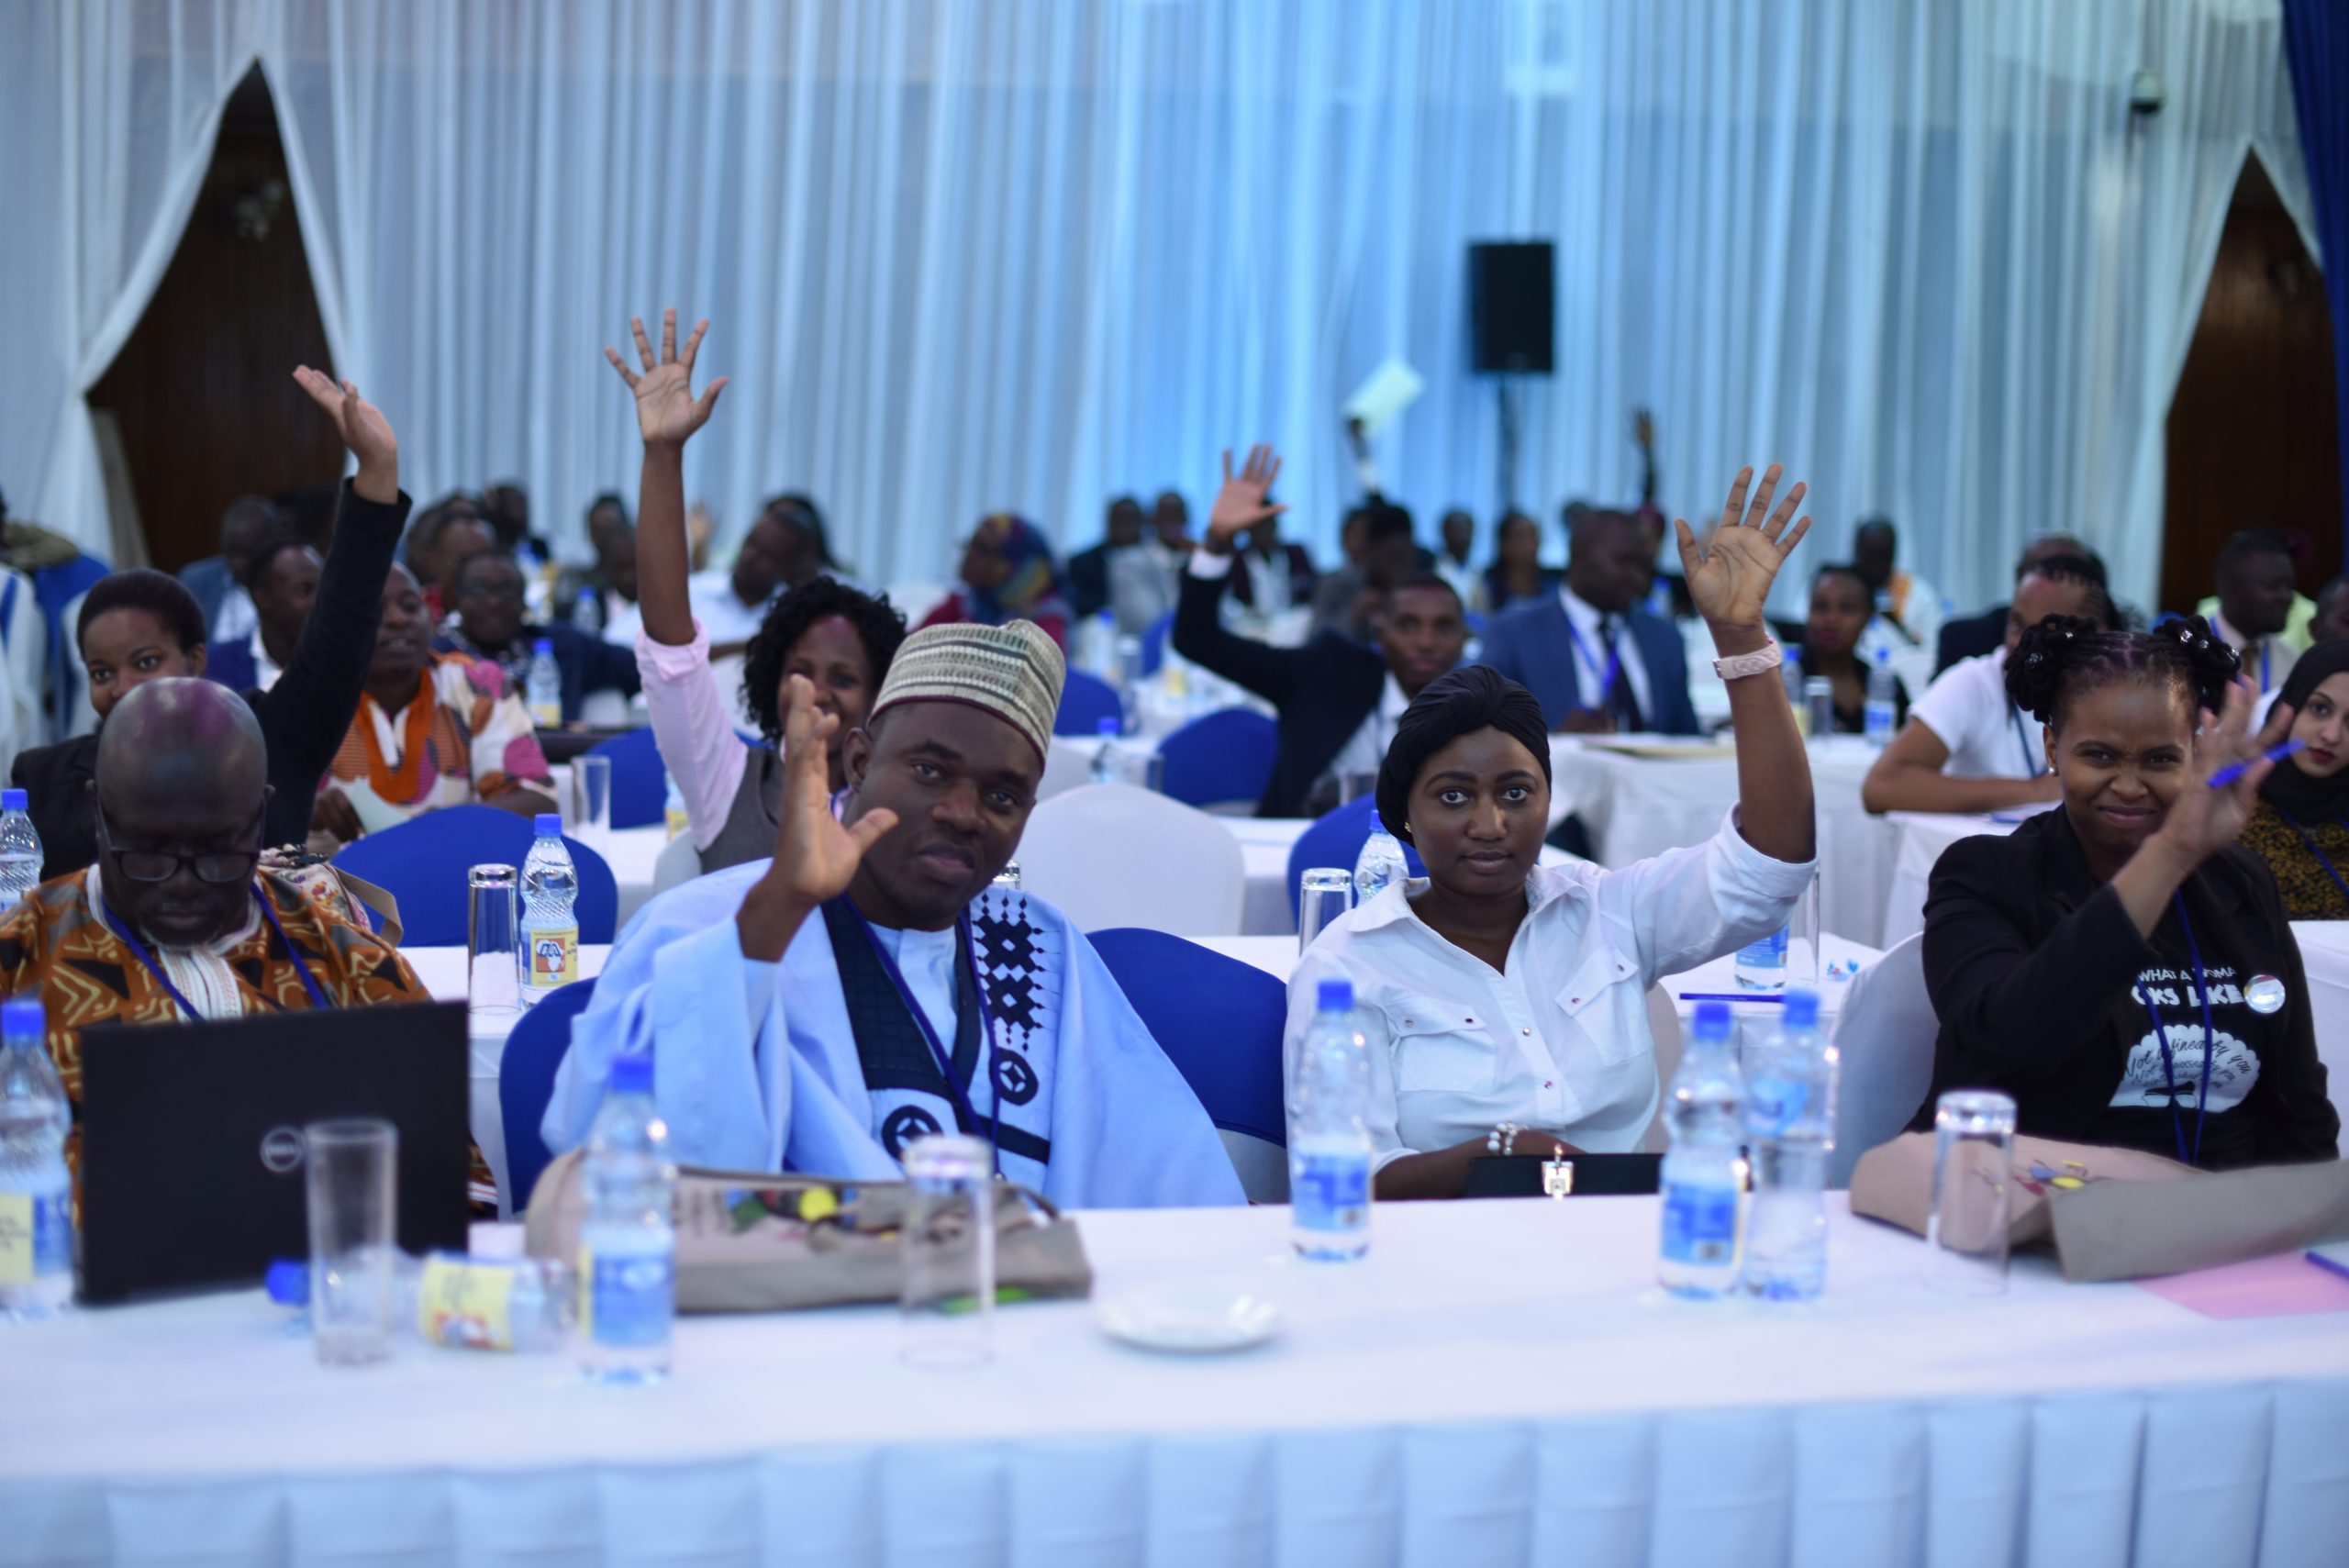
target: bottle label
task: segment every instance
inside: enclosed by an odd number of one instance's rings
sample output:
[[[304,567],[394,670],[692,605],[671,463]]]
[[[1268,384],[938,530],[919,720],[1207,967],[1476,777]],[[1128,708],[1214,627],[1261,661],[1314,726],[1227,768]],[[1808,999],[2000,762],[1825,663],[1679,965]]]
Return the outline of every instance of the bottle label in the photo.
[[[589,1246],[581,1247],[579,1322],[582,1336],[602,1345],[627,1348],[652,1347],[667,1342],[674,1315],[674,1260],[669,1254],[636,1254],[598,1258]]]
[[[562,721],[560,702],[533,702],[528,705],[529,715],[535,727],[541,728],[560,728]]]
[[[1351,1232],[1367,1223],[1370,1183],[1370,1161],[1366,1151],[1320,1153],[1297,1151],[1291,1155],[1291,1193],[1294,1223],[1302,1229]]]
[[[1765,968],[1783,968],[1786,962],[1789,936],[1788,928],[1782,928],[1769,935],[1748,944],[1738,951],[1735,962],[1741,966]]]
[[[0,1193],[0,1286],[23,1285],[72,1271],[72,1238],[68,1189],[48,1194]]]
[[[1765,1073],[1748,1079],[1745,1109],[1746,1123],[1750,1135],[1765,1139],[1783,1137],[1800,1124],[1809,1103],[1809,1086],[1802,1080]]]
[[[527,962],[523,984],[533,990],[551,990],[578,979],[578,929],[575,925],[559,928],[526,928],[522,933]]]
[[[1695,1266],[1724,1266],[1735,1261],[1739,1195],[1733,1187],[1677,1183],[1667,1184],[1664,1194],[1662,1253],[1667,1262]]]
[[[460,1258],[436,1255],[425,1261],[419,1275],[417,1329],[426,1340],[445,1347],[510,1351],[515,1348],[510,1312],[515,1270],[509,1266],[473,1263]]]

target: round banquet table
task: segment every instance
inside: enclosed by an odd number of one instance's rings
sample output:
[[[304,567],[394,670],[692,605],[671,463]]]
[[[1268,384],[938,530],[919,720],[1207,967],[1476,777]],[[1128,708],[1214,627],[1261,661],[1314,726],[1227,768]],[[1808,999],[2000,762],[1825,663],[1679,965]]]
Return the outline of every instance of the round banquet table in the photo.
[[[267,1562],[696,1568],[756,1563],[1186,1563],[1698,1565],[2020,1563],[2337,1564],[2349,1520],[2349,1339],[2337,1314],[2212,1320],[2133,1284],[2065,1285],[2047,1258],[2019,1257],[2004,1298],[1953,1300],[1919,1284],[1923,1242],[1851,1215],[1831,1194],[1829,1290],[1813,1305],[1677,1302],[1654,1288],[1655,1198],[1382,1205],[1364,1263],[1309,1266],[1286,1256],[1285,1207],[1078,1214],[1100,1299],[1152,1286],[1245,1288],[1279,1304],[1284,1331],[1264,1349],[1222,1359],[1152,1355],[1105,1340],[1085,1302],[1023,1303],[996,1313],[991,1363],[945,1373],[904,1365],[893,1307],[689,1318],[678,1324],[673,1380],[637,1390],[590,1386],[563,1360],[415,1348],[367,1371],[323,1369],[258,1291],[90,1312],[7,1329],[0,1409],[39,1414],[0,1425],[0,1565]]]
[[[1552,737],[1553,818],[1574,813],[1586,824],[1599,862],[1616,868],[1672,850],[1701,843],[1716,834],[1739,795],[1734,751],[1726,743],[1662,736]],[[1895,840],[1892,828],[1860,804],[1860,785],[1878,752],[1862,739],[1838,736],[1812,742],[1809,748],[1818,824],[1821,928],[1869,947],[1880,947],[1885,887],[1893,865]]]

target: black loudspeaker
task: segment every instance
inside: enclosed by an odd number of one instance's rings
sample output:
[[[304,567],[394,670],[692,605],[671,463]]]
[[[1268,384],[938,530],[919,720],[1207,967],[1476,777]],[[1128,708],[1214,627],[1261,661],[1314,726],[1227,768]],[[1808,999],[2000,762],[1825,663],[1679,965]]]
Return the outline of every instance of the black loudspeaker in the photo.
[[[1551,373],[1553,370],[1554,303],[1553,247],[1550,242],[1471,243],[1468,253],[1469,289],[1474,369],[1480,373]]]

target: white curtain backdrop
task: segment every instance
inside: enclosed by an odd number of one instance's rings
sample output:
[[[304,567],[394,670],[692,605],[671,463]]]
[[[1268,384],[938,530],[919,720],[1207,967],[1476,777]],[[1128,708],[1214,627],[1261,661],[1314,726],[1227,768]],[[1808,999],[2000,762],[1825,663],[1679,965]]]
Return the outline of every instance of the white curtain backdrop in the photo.
[[[397,420],[415,494],[522,476],[542,527],[570,539],[593,493],[633,489],[637,453],[629,399],[599,352],[667,302],[714,319],[703,365],[735,381],[687,471],[734,536],[766,492],[807,487],[827,503],[841,555],[867,581],[945,576],[954,541],[985,509],[1026,511],[1074,549],[1097,537],[1108,494],[1177,485],[1203,510],[1220,446],[1267,438],[1284,449],[1295,531],[1328,560],[1353,482],[1336,409],[1349,389],[1390,354],[1417,365],[1430,388],[1377,450],[1388,488],[1419,512],[1497,508],[1495,391],[1467,369],[1464,245],[1486,238],[1557,241],[1559,373],[1527,385],[1519,497],[1551,523],[1566,495],[1627,500],[1637,484],[1628,411],[1654,409],[1668,508],[1698,513],[1741,462],[1780,457],[1814,484],[1822,561],[1843,552],[1854,517],[1883,510],[1903,524],[1905,556],[1965,607],[1999,596],[2019,542],[2051,527],[2084,531],[2142,603],[2158,576],[2164,421],[2242,159],[2255,145],[2296,213],[2308,209],[2272,0],[253,0],[248,5],[7,0],[48,28],[1,86],[56,112],[0,101],[0,114],[71,140],[81,190],[118,192],[117,235],[177,234],[170,180],[126,187],[109,172],[161,129],[108,143],[84,102],[159,71],[214,108],[234,65],[154,60],[165,18],[227,17],[261,37],[335,361]],[[16,495],[28,447],[55,519],[83,530],[76,457],[13,426],[67,427],[144,269],[123,260],[76,294],[34,269],[31,309],[72,303],[69,372],[0,388],[0,484]],[[2164,78],[2166,106],[2132,119],[2127,87],[2140,67]],[[0,163],[12,212],[26,160]]]

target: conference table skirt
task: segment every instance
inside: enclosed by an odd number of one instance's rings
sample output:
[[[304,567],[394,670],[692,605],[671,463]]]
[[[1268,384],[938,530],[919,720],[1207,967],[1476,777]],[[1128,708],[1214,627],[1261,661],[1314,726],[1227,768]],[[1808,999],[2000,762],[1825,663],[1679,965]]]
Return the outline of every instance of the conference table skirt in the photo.
[[[10,1326],[0,1386],[0,1566],[117,1563],[646,1564],[1256,1564],[1898,1565],[2339,1565],[2349,1533],[2349,1340],[2336,1316],[2211,1321],[2132,1285],[2065,1286],[2043,1259],[2023,1258],[2006,1298],[1955,1301],[1919,1286],[1922,1243],[1833,1209],[1829,1295],[1810,1307],[1676,1302],[1653,1289],[1654,1199],[1382,1207],[1364,1264],[1309,1266],[1286,1258],[1285,1208],[1079,1215],[1101,1296],[1169,1283],[1260,1289],[1281,1302],[1286,1332],[1267,1348],[1229,1359],[1155,1357],[1104,1340],[1085,1303],[1027,1304],[997,1313],[991,1364],[949,1374],[903,1365],[890,1308],[684,1320],[671,1383],[616,1390],[584,1384],[566,1361],[415,1349],[371,1371],[324,1370],[256,1292]]]

